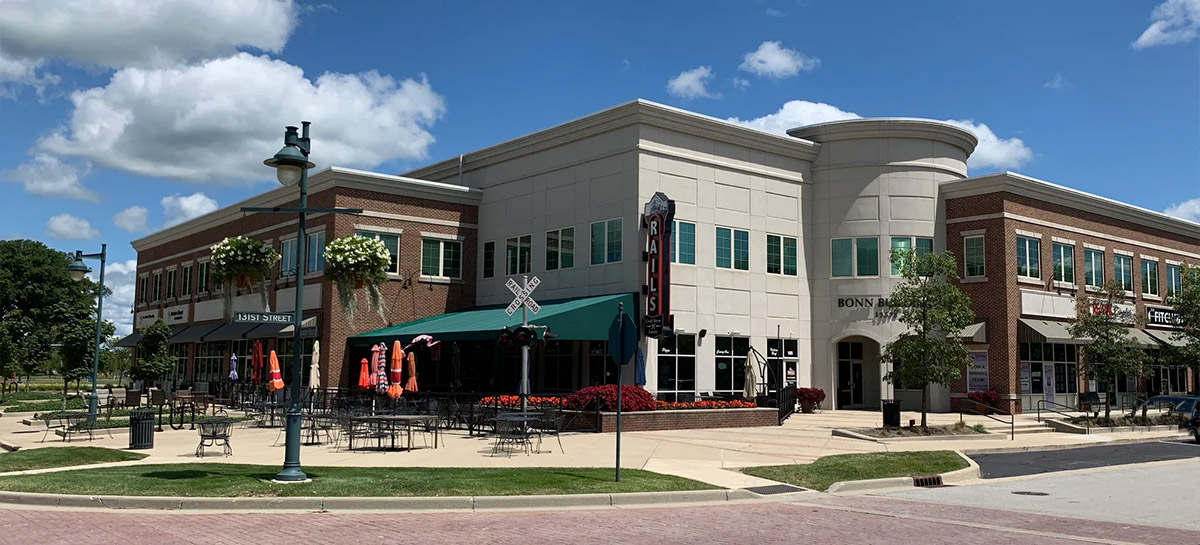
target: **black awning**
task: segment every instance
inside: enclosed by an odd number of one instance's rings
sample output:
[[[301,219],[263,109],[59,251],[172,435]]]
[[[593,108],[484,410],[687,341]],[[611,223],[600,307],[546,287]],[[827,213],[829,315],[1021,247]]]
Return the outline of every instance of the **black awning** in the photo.
[[[142,335],[136,330],[129,335],[121,339],[114,344],[115,347],[135,347],[140,340]]]
[[[248,338],[247,333],[261,325],[256,323],[231,323],[219,324],[220,327],[204,335],[201,340],[205,342],[241,340],[241,339]]]
[[[171,343],[182,343],[199,342],[205,335],[221,326],[221,323],[214,323],[210,324],[201,324],[188,326],[183,330],[175,334],[170,340]]]
[[[168,344],[175,344],[185,342],[192,342],[190,341],[180,340],[176,340],[176,336],[186,331],[190,326],[171,326],[172,336],[168,340]]]
[[[291,324],[263,324],[255,329],[245,337],[249,339],[260,339],[284,337],[291,337],[294,331]],[[301,332],[303,337],[307,337],[316,336],[317,315],[310,315],[303,319]]]

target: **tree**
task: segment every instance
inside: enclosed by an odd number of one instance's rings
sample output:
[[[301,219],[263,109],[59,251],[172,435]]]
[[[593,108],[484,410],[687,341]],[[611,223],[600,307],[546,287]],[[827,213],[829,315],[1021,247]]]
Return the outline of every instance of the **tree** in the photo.
[[[920,386],[922,391],[921,426],[926,429],[929,406],[929,384],[946,384],[960,377],[969,362],[968,352],[958,334],[975,320],[969,299],[953,282],[957,280],[957,266],[954,254],[947,252],[920,255],[910,250],[893,252],[890,259],[899,266],[903,280],[888,298],[888,306],[896,319],[908,327],[908,331],[883,347],[881,361],[892,365],[893,370],[883,376],[886,381]]]
[[[59,342],[56,325],[63,321],[61,305],[80,302],[81,294],[93,293],[90,281],[73,282],[66,271],[71,259],[68,254],[54,250],[37,241],[29,240],[0,240],[0,368],[5,374],[18,373],[29,374],[50,360],[52,344]],[[91,300],[88,304],[94,317],[95,301]]]
[[[117,376],[117,384],[121,385],[124,381],[125,372],[129,369],[131,357],[131,353],[128,348],[116,346],[116,342],[120,341],[120,336],[109,336],[105,342],[101,355],[101,370],[107,374]]]
[[[99,285],[86,279],[79,282],[85,288],[71,293],[69,300],[57,305],[59,320],[54,327],[57,339],[61,345],[59,352],[61,358],[58,372],[63,382],[64,401],[70,383],[91,376],[98,346],[95,313],[96,296],[99,290]],[[102,339],[112,335],[115,329],[111,322],[106,321],[101,324],[100,333]]]
[[[1111,400],[1115,398],[1115,382],[1118,375],[1141,376],[1145,353],[1140,343],[1131,336],[1128,330],[1142,319],[1136,315],[1127,320],[1120,316],[1116,310],[1125,297],[1125,293],[1119,284],[1111,280],[1098,289],[1092,297],[1081,291],[1076,298],[1076,316],[1068,323],[1067,328],[1073,338],[1085,342],[1082,346],[1081,373],[1092,380],[1107,382],[1109,403],[1105,403],[1105,419],[1111,418]]]
[[[1181,290],[1175,295],[1168,298],[1167,302],[1179,314],[1179,320],[1171,339],[1184,346],[1169,347],[1169,360],[1174,364],[1191,368],[1195,377],[1200,377],[1200,266],[1185,263],[1181,268]]]
[[[130,370],[130,375],[133,379],[148,382],[160,380],[174,369],[174,361],[169,350],[168,341],[172,334],[172,329],[159,319],[152,324],[144,328],[140,332],[142,336],[138,343],[138,359],[136,363]]]

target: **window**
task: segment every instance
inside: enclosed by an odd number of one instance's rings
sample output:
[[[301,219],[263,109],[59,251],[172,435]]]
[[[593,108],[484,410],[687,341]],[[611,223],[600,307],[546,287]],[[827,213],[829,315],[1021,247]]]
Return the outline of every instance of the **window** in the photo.
[[[1182,291],[1181,273],[1181,269],[1180,265],[1176,265],[1168,264],[1166,268],[1167,282],[1166,289],[1168,297],[1174,297],[1180,295]]]
[[[891,237],[891,276],[900,276],[904,263],[897,256],[912,250],[912,239],[908,237]]]
[[[168,344],[168,351],[174,363],[174,370],[166,378],[177,385],[181,382],[186,381],[186,370],[188,358],[188,352],[190,344],[182,343]]]
[[[203,261],[198,263],[197,288],[197,293],[205,293],[209,291],[209,261]]]
[[[965,277],[981,277],[986,276],[985,257],[985,244],[983,235],[964,237],[964,263],[965,267],[964,274]]]
[[[768,338],[766,359],[769,369],[763,377],[758,378],[767,385],[767,392],[776,392],[783,386],[796,384],[796,368],[798,360],[798,340],[792,339]]]
[[[606,341],[587,341],[589,373],[589,385],[616,384],[618,375],[617,365],[612,360],[608,354]]]
[[[1141,290],[1142,294],[1154,297],[1159,296],[1158,277],[1158,262],[1150,260],[1144,259],[1141,262],[1141,271],[1142,275]]]
[[[1018,236],[1016,244],[1017,248],[1017,268],[1018,276],[1027,278],[1040,279],[1040,240],[1032,238]]]
[[[772,235],[767,235],[767,272],[773,274],[782,274],[795,276],[797,272],[797,242],[795,238]]]
[[[495,276],[495,241],[489,241],[484,243],[483,250],[483,278],[491,278]]]
[[[1085,276],[1085,285],[1092,287],[1100,287],[1104,282],[1104,254],[1103,250],[1085,249],[1084,254]]]
[[[280,277],[285,278],[293,276],[296,274],[297,263],[296,259],[297,251],[296,239],[290,239],[281,241],[280,254],[281,254],[280,265]]]
[[[225,355],[226,341],[196,343],[196,352],[194,360],[194,382],[217,382],[226,377],[228,372]]]
[[[595,265],[618,262],[622,261],[622,220],[618,218],[591,224],[591,264]]]
[[[154,273],[153,278],[153,290],[152,301],[159,301],[162,297],[162,273]]]
[[[1073,260],[1073,246],[1067,244],[1057,243],[1052,243],[1052,250],[1053,280],[1062,282],[1074,283]]]
[[[915,243],[916,255],[919,257],[929,254],[933,252],[933,238],[927,238],[917,237],[915,239],[916,245]]]
[[[511,237],[506,240],[506,258],[507,262],[506,275],[528,274],[531,269],[531,253],[532,235],[524,235],[517,237]]]
[[[307,235],[307,255],[305,272],[310,273],[323,271],[324,267],[325,237],[325,232],[320,232]]]
[[[540,373],[542,391],[568,393],[575,390],[574,383],[575,358],[573,341],[564,341],[550,340],[545,343],[544,353],[542,357]]]
[[[292,336],[284,338],[277,338],[276,343],[278,359],[280,363],[282,377],[285,383],[290,385],[293,377],[291,369],[293,364],[294,354],[293,348],[294,344]],[[302,337],[301,342],[301,380],[302,385],[308,382],[310,374],[308,371],[311,365],[312,357],[312,351],[315,339],[311,337]]]
[[[870,237],[872,238],[859,238],[855,239],[856,251],[856,270],[857,276],[877,276],[879,272],[878,238]]]
[[[422,265],[421,274],[427,276],[457,279],[461,277],[462,249],[462,243],[458,241],[431,239],[422,239]]]
[[[574,267],[574,227],[568,227],[546,232],[546,270],[568,269]]]
[[[853,239],[845,238],[847,239],[834,239],[831,241],[832,269],[832,277],[849,277],[853,276]]]
[[[677,401],[680,393],[692,393],[696,391],[695,382],[696,336],[691,334],[679,334],[669,338],[660,340],[658,344],[657,364],[658,368],[658,399],[669,401]]]
[[[1029,379],[1030,391],[1022,393],[1027,395],[1031,394],[1040,396],[1050,390],[1058,394],[1078,394],[1078,371],[1076,361],[1076,346],[1071,344],[1031,343],[1020,343],[1019,357],[1023,365],[1028,365],[1030,369]],[[1052,384],[1045,376],[1053,373]]]
[[[169,299],[174,299],[176,295],[176,291],[177,269],[169,269],[166,274],[166,297]]]
[[[695,223],[676,221],[673,225],[671,246],[670,253],[670,262],[695,265]]]
[[[716,385],[715,390],[725,392],[740,392],[744,389],[745,377],[745,364],[749,347],[749,337],[715,336],[716,362],[715,371]]]
[[[739,270],[749,270],[749,248],[748,231],[718,227],[716,227],[716,266],[720,268],[731,268]]]
[[[192,289],[192,265],[184,265],[182,269],[182,277],[181,296],[190,296]]]
[[[139,298],[138,300],[140,304],[146,304],[148,297],[148,285],[149,277],[145,276],[139,277]]]
[[[1132,257],[1124,255],[1116,254],[1114,257],[1114,279],[1123,290],[1127,292],[1133,290],[1132,275]]]
[[[391,234],[362,231],[356,231],[355,236],[370,238],[378,240],[382,242],[389,253],[389,264],[387,273],[400,274],[399,255],[399,248],[400,236],[395,234]]]

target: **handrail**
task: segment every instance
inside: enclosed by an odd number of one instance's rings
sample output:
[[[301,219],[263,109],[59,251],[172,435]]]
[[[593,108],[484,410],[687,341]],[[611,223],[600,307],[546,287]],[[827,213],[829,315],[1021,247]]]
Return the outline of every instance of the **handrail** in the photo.
[[[966,412],[986,417],[1001,423],[1006,423],[1010,425],[1010,440],[1015,440],[1015,415],[1009,414],[1009,420],[1006,421],[993,415],[967,408],[960,408],[960,423],[963,423],[963,413]],[[975,403],[993,411],[1003,414],[1003,410],[976,401]]]
[[[1071,415],[1047,406],[1050,405],[1057,407],[1061,407],[1069,410],[1074,408],[1073,407],[1044,399],[1039,399],[1037,405],[1037,422],[1041,423],[1042,419],[1041,414],[1043,410],[1060,415],[1069,419],[1076,418]],[[1090,435],[1091,422],[1091,418],[1084,412],[1085,425],[1088,432]]]

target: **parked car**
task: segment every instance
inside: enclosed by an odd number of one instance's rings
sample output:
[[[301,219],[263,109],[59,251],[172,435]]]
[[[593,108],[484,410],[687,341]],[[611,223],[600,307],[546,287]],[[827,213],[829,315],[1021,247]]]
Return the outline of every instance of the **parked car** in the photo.
[[[1135,407],[1129,416],[1134,417],[1144,413],[1148,416],[1177,416],[1181,428],[1185,428],[1190,432],[1199,444],[1200,442],[1200,396],[1180,395],[1164,395],[1152,397]]]

